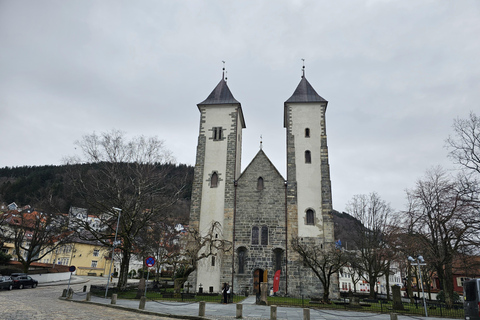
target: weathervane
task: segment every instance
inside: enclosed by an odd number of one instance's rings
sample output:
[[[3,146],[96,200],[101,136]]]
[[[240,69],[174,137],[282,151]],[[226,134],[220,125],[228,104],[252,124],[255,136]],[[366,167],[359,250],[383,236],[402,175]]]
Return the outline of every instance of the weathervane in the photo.
[[[302,74],[302,78],[306,77],[305,76],[305,59],[304,58],[300,59],[303,61]]]
[[[225,61],[222,60],[223,65],[222,72],[222,79],[226,78],[225,77]]]
[[[262,135],[260,135],[260,150],[262,150],[262,143],[263,143],[262,139]]]

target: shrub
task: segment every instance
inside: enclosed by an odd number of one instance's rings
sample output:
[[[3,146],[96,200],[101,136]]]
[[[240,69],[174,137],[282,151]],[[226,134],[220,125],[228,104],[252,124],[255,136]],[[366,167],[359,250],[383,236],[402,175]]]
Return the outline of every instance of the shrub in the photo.
[[[9,276],[10,275],[13,273],[23,273],[23,270],[10,266],[3,266],[5,267],[0,267],[0,274]]]
[[[439,301],[445,302],[445,294],[443,290],[442,290],[438,292],[436,299]],[[457,292],[453,292],[453,296],[452,298],[454,303],[459,302],[460,302],[460,297],[458,293]]]

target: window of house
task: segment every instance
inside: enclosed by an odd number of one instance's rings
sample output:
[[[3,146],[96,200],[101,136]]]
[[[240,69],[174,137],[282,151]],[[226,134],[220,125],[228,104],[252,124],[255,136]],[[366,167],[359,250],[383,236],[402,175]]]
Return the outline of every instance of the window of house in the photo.
[[[241,274],[245,273],[245,266],[246,248],[244,247],[242,247],[238,249],[238,273]]]
[[[311,152],[308,150],[306,150],[305,153],[305,163],[311,163]]]
[[[263,190],[264,188],[264,181],[262,177],[259,177],[257,181],[257,190]]]
[[[306,224],[309,225],[314,225],[315,223],[315,215],[313,210],[312,209],[308,209],[306,212]]]
[[[92,268],[96,268],[97,266],[98,261],[92,260],[91,265]]]
[[[266,226],[262,226],[261,233],[261,245],[268,245],[268,227]]]
[[[305,128],[305,137],[308,138],[310,137],[310,129],[309,128]]]
[[[257,226],[253,226],[255,227],[252,227],[252,242],[251,240],[252,245],[258,245],[259,243],[259,228]]]
[[[211,266],[215,266],[215,256],[210,257],[212,258],[211,261]]]
[[[218,185],[218,176],[217,172],[213,172],[213,174],[211,176],[211,181],[210,186],[211,188],[219,186]]]
[[[94,249],[93,252],[93,256],[98,257],[99,255],[99,250],[98,249]]]
[[[213,130],[213,140],[218,141],[218,140],[222,140],[223,136],[222,138],[222,127],[213,127],[212,132]]]

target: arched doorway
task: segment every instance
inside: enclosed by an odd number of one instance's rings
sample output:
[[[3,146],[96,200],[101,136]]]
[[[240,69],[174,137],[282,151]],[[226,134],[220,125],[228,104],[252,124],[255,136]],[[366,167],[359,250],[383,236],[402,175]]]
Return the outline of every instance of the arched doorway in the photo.
[[[253,274],[253,290],[256,296],[256,300],[257,304],[260,303],[261,289],[260,283],[263,282],[267,282],[268,280],[267,278],[268,274],[266,270],[260,269],[256,269]]]

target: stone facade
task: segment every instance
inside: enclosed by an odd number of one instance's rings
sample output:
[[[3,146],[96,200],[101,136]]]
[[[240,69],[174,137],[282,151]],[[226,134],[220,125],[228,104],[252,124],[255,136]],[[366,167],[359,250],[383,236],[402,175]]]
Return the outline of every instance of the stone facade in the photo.
[[[310,269],[304,266],[297,253],[291,249],[291,240],[297,237],[306,243],[328,246],[334,243],[331,190],[325,118],[327,101],[320,97],[303,76],[301,81],[291,98],[285,102],[284,124],[287,137],[287,180],[282,176],[261,149],[244,171],[240,175],[241,141],[241,130],[245,127],[241,105],[234,98],[223,79],[205,101],[198,105],[201,116],[192,198],[190,225],[201,229],[207,220],[217,216],[223,228],[220,237],[233,243],[233,251],[225,254],[219,253],[216,259],[217,267],[208,261],[199,262],[196,273],[189,279],[197,289],[202,281],[203,288],[219,292],[223,282],[230,283],[234,292],[255,294],[265,278],[269,288],[273,287],[273,278],[277,270],[281,271],[279,294],[297,296],[321,296],[323,289],[320,282]],[[207,126],[226,128],[223,141],[213,141],[210,137],[212,129]],[[222,178],[217,190],[212,190],[208,183],[213,169]],[[331,295],[335,296],[338,292],[338,281],[333,281]],[[219,115],[227,109],[230,115],[229,121]],[[218,159],[218,166],[212,165],[212,159]],[[218,194],[224,194],[220,205]],[[216,206],[211,205],[212,201],[218,201]],[[215,122],[218,117],[223,123]],[[314,220],[310,218],[314,211]]]

